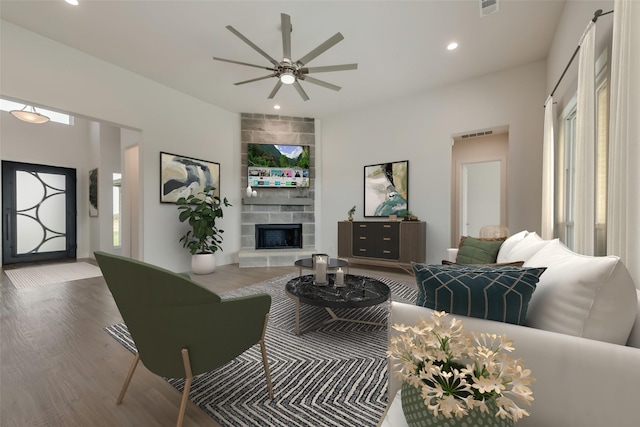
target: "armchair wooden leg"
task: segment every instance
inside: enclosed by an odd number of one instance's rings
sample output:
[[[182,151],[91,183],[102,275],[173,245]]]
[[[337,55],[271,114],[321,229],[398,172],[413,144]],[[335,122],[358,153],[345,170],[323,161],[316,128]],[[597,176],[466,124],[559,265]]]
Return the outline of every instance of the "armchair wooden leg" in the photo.
[[[274,397],[273,389],[271,380],[266,349],[264,338],[265,337],[267,325],[268,321],[269,313],[266,313],[265,320],[263,330],[261,338],[259,342],[261,350],[264,368],[270,399],[273,399]]]
[[[139,353],[136,353],[133,361],[120,393],[117,399],[116,404],[118,405],[122,403],[123,399],[131,380],[133,376],[138,363],[140,359]]]
[[[177,423],[177,427],[181,427],[183,423],[185,411],[191,384],[193,377],[189,357],[188,351],[185,347],[182,351],[182,357],[186,376],[184,388],[181,401],[178,419]]]

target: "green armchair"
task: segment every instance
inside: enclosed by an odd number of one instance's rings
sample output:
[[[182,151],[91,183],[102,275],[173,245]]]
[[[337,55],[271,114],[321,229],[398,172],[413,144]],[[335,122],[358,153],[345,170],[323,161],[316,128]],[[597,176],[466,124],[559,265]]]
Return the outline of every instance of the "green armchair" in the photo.
[[[171,378],[185,378],[185,385],[179,412],[177,425],[182,426],[192,377],[215,369],[225,364],[256,344],[260,345],[269,396],[274,399],[264,339],[272,299],[267,293],[223,300],[216,294],[193,281],[187,275],[179,274],[139,261],[102,252],[95,252],[95,256],[118,308],[135,344],[137,352],[116,403],[121,404],[139,360],[154,374]]]

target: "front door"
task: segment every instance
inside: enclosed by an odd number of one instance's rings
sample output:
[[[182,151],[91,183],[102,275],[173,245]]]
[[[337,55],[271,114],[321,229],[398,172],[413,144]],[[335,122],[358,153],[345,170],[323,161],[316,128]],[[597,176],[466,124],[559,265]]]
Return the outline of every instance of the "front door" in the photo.
[[[77,246],[76,237],[76,169],[6,161],[2,161],[2,210],[3,220],[2,225],[3,265],[7,264],[70,258],[75,259]]]

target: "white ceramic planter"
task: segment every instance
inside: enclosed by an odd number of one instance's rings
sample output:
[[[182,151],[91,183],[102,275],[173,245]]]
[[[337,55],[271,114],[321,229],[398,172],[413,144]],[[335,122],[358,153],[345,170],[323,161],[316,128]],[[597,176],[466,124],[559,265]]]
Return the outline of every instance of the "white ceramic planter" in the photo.
[[[198,274],[200,275],[213,273],[216,267],[216,263],[215,254],[211,253],[212,254],[198,254],[192,255],[191,269],[194,274]]]

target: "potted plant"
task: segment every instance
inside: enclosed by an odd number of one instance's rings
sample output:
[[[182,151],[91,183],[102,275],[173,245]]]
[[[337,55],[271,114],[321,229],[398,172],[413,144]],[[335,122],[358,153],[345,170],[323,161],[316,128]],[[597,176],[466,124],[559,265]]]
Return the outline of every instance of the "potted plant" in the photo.
[[[403,410],[410,426],[425,425],[511,426],[529,413],[517,404],[530,405],[533,400],[532,391],[529,386],[534,380],[529,369],[525,369],[522,360],[509,357],[505,354],[514,350],[512,342],[503,335],[466,333],[461,321],[453,318],[447,323],[446,312],[434,312],[430,320],[421,318],[415,327],[395,324],[391,327],[403,333],[391,341],[387,354],[394,367],[396,375],[403,380],[401,395]]]
[[[356,210],[356,206],[354,205],[348,212],[348,219],[349,221],[353,221],[353,215],[354,215]]]
[[[180,212],[179,217],[180,222],[188,221],[191,229],[178,240],[183,243],[183,248],[188,248],[192,255],[192,271],[196,274],[210,274],[216,269],[215,252],[222,249],[221,244],[223,239],[221,234],[225,231],[216,227],[216,220],[223,217],[223,206],[232,206],[225,197],[222,201],[214,192],[215,186],[206,186],[202,192],[179,198],[176,203]]]

